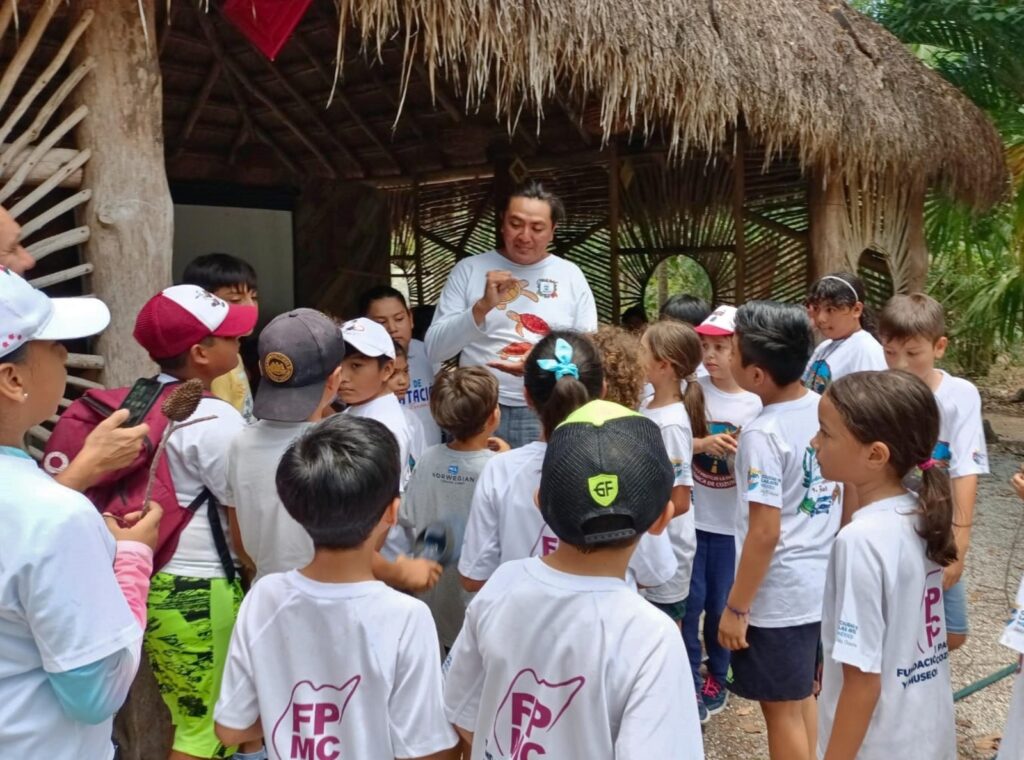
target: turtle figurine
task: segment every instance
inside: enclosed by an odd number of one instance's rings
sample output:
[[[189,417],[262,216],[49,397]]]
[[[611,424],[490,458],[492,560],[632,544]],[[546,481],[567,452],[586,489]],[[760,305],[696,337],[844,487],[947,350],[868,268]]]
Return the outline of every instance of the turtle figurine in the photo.
[[[520,341],[508,344],[497,353],[502,360],[509,361],[522,361],[535,345],[526,341]]]
[[[499,302],[496,306],[499,310],[504,310],[508,305],[516,300],[521,295],[525,296],[535,302],[539,302],[539,296],[526,288],[530,281],[523,279],[517,280],[513,280],[511,285],[504,291]]]
[[[515,331],[520,337],[525,337],[524,330],[541,336],[545,336],[550,333],[550,327],[545,320],[536,315],[527,313],[522,314],[509,310],[507,313],[508,318],[515,322]]]

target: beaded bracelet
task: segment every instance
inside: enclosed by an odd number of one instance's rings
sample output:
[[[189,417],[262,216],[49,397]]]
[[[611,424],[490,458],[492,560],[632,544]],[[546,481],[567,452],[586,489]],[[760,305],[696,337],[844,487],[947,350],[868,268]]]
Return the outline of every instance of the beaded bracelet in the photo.
[[[731,606],[727,603],[725,608],[731,613],[740,618],[744,618],[749,617],[750,611],[742,611],[735,608]]]

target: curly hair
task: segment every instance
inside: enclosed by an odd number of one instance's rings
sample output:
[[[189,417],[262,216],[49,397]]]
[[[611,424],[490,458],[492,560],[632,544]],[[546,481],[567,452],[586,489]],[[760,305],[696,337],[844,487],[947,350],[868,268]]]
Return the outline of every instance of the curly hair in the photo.
[[[592,341],[601,353],[606,385],[605,399],[634,410],[639,406],[645,381],[645,374],[641,359],[641,346],[639,338],[634,334],[622,328],[610,325],[602,325],[591,336]]]

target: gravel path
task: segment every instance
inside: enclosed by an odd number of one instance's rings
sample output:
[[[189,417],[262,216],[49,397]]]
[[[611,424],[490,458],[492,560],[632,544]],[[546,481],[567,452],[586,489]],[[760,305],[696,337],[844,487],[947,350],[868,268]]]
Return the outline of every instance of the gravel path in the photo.
[[[1024,518],[1024,508],[1008,484],[1009,478],[1024,459],[1024,418],[998,414],[986,414],[1002,441],[990,448],[991,476],[982,479],[971,548],[967,560],[968,603],[972,631],[966,645],[952,654],[953,689],[960,689],[1014,662],[1012,653],[997,643],[1013,597],[1024,568],[1024,529],[1018,530]],[[995,756],[994,741],[1004,726],[1013,680],[1007,678],[957,703],[956,713],[960,759],[990,760]],[[704,733],[707,760],[744,760],[768,757],[765,727],[757,704],[733,698],[725,712],[713,717]]]

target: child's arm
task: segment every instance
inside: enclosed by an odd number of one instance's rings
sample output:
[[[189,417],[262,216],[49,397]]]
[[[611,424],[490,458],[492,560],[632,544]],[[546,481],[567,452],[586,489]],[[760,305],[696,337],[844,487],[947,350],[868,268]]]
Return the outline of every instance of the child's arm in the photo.
[[[877,673],[866,673],[854,666],[843,663],[843,685],[838,700],[831,734],[825,756],[825,760],[852,760],[856,758],[868,729],[872,715],[881,692],[881,676]]]
[[[964,567],[965,557],[969,547],[976,500],[978,475],[969,475],[952,479],[952,486],[954,507],[953,522],[953,531],[957,549],[957,559],[951,564],[943,569],[943,587],[948,590],[960,580]]]
[[[709,454],[717,457],[724,458],[730,455],[735,455],[737,448],[737,443],[736,439],[732,434],[726,433],[719,433],[700,438],[694,439],[693,444],[693,451],[694,455],[701,454]]]
[[[215,733],[221,743],[228,747],[238,745],[246,742],[253,741],[263,738],[261,722],[258,718],[252,725],[244,729],[236,729],[225,726],[218,722],[215,723]]]
[[[674,486],[671,493],[671,499],[675,508],[674,516],[678,517],[688,512],[691,505],[691,486]]]
[[[781,533],[781,509],[756,502],[749,502],[749,528],[743,545],[734,583],[726,602],[727,606],[719,623],[719,643],[732,651],[747,648],[746,633],[749,622],[749,611],[759,588],[767,572]]]
[[[402,555],[392,562],[383,557],[379,552],[375,552],[372,559],[372,569],[375,577],[390,586],[403,591],[418,592],[429,590],[436,584],[443,570],[442,566],[436,562],[421,558],[413,558]]]

